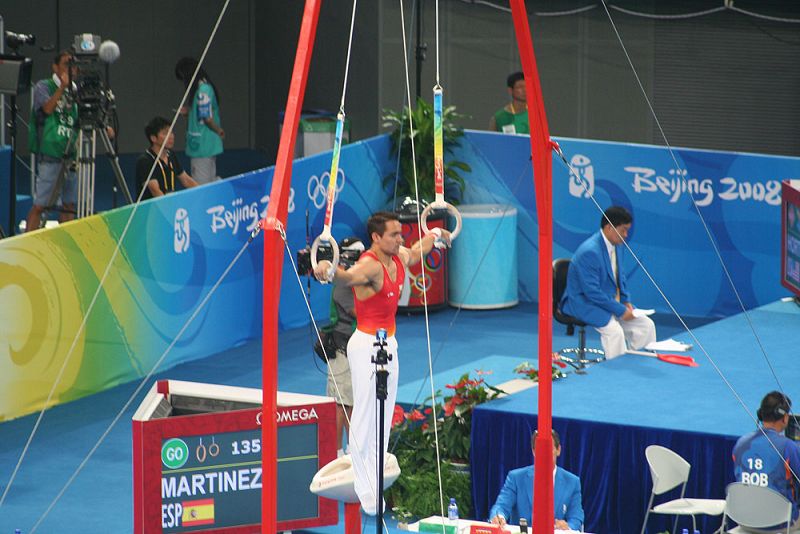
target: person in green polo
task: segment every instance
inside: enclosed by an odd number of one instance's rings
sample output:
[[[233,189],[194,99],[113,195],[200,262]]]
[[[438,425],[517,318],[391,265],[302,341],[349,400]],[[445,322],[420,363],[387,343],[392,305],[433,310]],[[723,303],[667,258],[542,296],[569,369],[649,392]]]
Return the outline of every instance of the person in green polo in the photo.
[[[184,87],[191,87],[187,100],[189,104],[180,110],[188,119],[185,150],[191,161],[191,176],[201,185],[218,179],[216,168],[216,156],[222,153],[225,133],[221,126],[219,110],[219,92],[209,76],[194,58],[184,57],[177,62],[175,69],[176,78],[184,83]],[[195,70],[197,74],[192,81]]]
[[[29,145],[31,152],[37,155],[37,170],[33,203],[26,220],[26,232],[39,229],[43,212],[48,208],[56,186],[63,162],[74,155],[74,145],[69,149],[70,141],[76,130],[78,117],[77,106],[66,94],[70,78],[69,71],[73,56],[69,50],[63,50],[56,55],[51,66],[53,76],[39,81],[34,87],[33,106],[29,131]],[[58,195],[54,201],[61,198],[61,211],[58,219],[63,222],[74,218],[77,193],[77,179],[75,173],[65,168],[65,175]]]
[[[508,76],[507,81],[507,85],[510,98],[510,102],[494,114],[490,122],[490,130],[504,133],[519,134],[529,134],[528,111],[524,76],[522,72],[515,72]]]

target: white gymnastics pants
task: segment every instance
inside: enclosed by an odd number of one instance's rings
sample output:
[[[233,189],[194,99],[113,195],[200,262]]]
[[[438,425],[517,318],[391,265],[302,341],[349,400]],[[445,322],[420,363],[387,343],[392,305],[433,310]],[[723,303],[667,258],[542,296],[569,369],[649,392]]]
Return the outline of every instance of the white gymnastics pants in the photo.
[[[349,433],[349,450],[352,459],[354,472],[354,487],[364,511],[370,515],[376,515],[377,487],[376,479],[377,471],[377,453],[378,441],[376,431],[378,423],[378,402],[376,396],[376,366],[371,360],[378,348],[374,346],[376,340],[375,335],[356,330],[348,342],[347,351],[351,371],[353,395],[353,408]],[[392,359],[385,368],[389,371],[388,380],[388,394],[385,402],[383,431],[384,435],[383,454],[387,451],[392,418],[397,393],[399,369],[396,338],[388,337],[386,350]]]

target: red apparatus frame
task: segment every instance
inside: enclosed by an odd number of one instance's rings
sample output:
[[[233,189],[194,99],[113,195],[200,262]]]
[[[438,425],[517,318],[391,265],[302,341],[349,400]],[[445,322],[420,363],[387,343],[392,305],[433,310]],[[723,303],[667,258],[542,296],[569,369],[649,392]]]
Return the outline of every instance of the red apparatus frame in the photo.
[[[263,365],[263,420],[270,423],[262,426],[262,459],[264,472],[275,472],[277,427],[276,420],[278,315],[283,259],[281,230],[286,225],[291,174],[291,162],[320,10],[321,0],[306,0],[276,164],[266,219],[261,223],[264,231]],[[539,342],[539,369],[548,370],[552,364],[552,149],[528,19],[524,0],[510,0],[514,25],[528,96],[529,123],[539,235],[539,307],[538,320]],[[552,378],[550,372],[541,372],[538,392],[538,436],[535,446],[534,517],[533,534],[552,533],[554,522],[552,472],[553,468],[551,403],[552,399]],[[262,534],[276,533],[276,483],[265,479],[262,491]]]

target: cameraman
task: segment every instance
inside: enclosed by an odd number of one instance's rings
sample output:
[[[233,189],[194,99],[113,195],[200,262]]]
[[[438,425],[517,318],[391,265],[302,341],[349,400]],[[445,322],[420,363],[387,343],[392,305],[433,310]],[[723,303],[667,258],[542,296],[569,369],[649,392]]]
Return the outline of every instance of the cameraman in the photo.
[[[67,152],[70,141],[75,132],[78,115],[77,105],[65,95],[70,79],[76,75],[74,68],[70,77],[70,66],[73,62],[72,52],[64,49],[54,58],[51,77],[38,81],[34,88],[33,107],[29,130],[29,145],[31,152],[37,154],[37,171],[33,205],[27,216],[26,231],[39,230],[42,214],[48,206],[49,200],[55,188],[62,166],[67,164],[74,154],[74,146]],[[64,180],[59,193],[62,204],[59,220],[63,222],[74,218],[77,187],[77,179],[74,171],[65,168]]]

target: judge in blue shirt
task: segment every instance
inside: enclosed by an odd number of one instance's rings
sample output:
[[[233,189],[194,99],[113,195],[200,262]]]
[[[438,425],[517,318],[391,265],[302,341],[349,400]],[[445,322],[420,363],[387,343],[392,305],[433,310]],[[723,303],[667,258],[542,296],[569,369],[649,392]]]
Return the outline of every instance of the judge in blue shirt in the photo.
[[[507,523],[518,524],[520,516],[526,518],[528,524],[532,524],[534,465],[510,471],[493,507],[490,512],[490,521],[494,524],[503,525]],[[581,530],[584,520],[584,514],[582,505],[580,479],[575,475],[561,468],[556,466],[556,460],[561,452],[560,438],[557,432],[553,429],[553,456],[554,474],[554,507],[555,529],[564,530]],[[532,450],[535,444],[536,432],[531,439]]]
[[[613,206],[607,209],[601,218],[600,231],[590,237],[579,246],[571,261],[567,277],[567,285],[560,304],[561,311],[576,318],[593,327],[599,332],[606,359],[612,359],[626,352],[626,341],[631,349],[640,349],[657,339],[654,322],[647,316],[636,317],[628,290],[621,257],[625,250],[624,243],[633,224],[632,216],[625,207]]]

